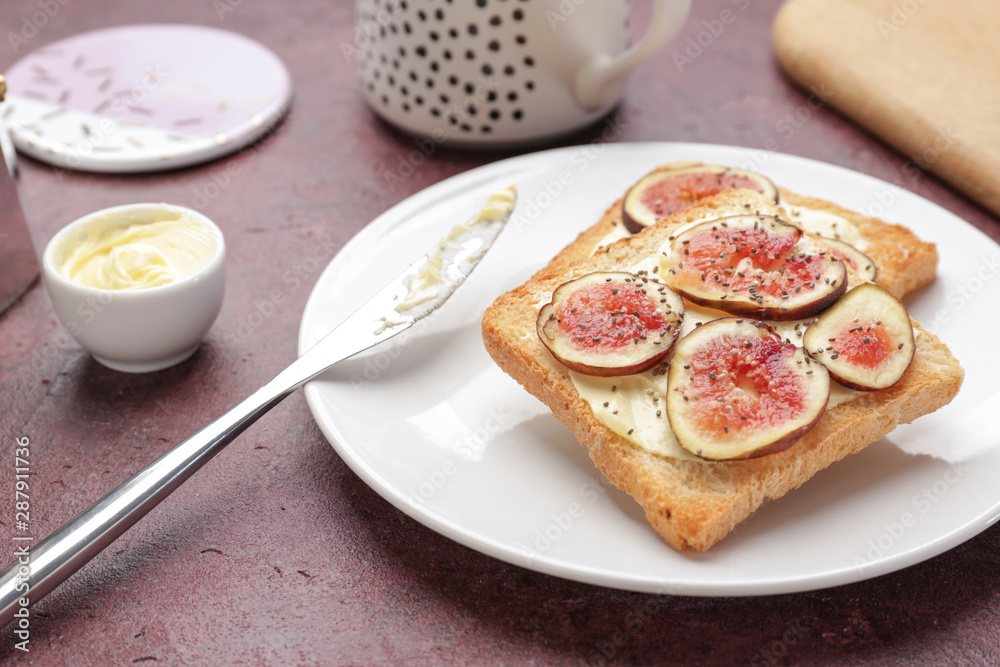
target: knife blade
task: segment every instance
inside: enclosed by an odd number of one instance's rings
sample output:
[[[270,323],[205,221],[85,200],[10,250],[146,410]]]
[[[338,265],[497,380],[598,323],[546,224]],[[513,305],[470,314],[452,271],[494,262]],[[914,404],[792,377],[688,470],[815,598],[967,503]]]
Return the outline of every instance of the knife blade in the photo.
[[[492,193],[476,215],[455,227],[423,256],[414,262],[348,318],[332,334],[342,339],[338,351],[356,348],[359,352],[400,333],[438,309],[468,277],[497,237],[509,218],[516,202],[516,192],[512,186]]]
[[[517,196],[513,188],[508,188],[492,195],[483,209],[470,220],[455,227],[444,239],[392,280],[384,288],[272,380],[128,480],[38,544],[26,549],[27,563],[18,558],[0,574],[0,628],[14,619],[17,613],[38,601],[120,536],[255,421],[291,393],[338,362],[397,335],[437,310],[471,274],[509,220]]]
[[[0,167],[0,229],[0,314],[13,304],[37,279],[40,268],[35,248],[17,192],[15,157],[6,127],[0,117],[0,141],[5,167]],[[3,77],[0,75],[0,102],[3,102],[6,89]]]

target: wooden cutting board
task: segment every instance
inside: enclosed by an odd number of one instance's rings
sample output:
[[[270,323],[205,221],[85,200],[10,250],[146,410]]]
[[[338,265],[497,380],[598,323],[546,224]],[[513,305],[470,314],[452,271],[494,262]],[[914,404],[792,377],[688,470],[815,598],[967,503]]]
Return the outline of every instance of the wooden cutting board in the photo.
[[[830,104],[903,152],[909,159],[903,169],[906,176],[914,176],[922,168],[932,171],[1000,215],[1000,3],[996,0],[789,0],[780,10],[774,22],[774,46],[779,62],[790,76]]]

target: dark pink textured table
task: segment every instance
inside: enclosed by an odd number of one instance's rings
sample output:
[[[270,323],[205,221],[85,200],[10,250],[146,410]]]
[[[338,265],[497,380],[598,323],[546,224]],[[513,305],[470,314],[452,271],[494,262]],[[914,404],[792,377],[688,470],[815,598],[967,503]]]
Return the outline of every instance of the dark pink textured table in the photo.
[[[212,664],[647,664],[665,662],[692,664],[1000,664],[1000,530],[994,527],[943,555],[900,572],[831,590],[771,597],[720,599],[656,596],[611,590],[550,577],[493,559],[452,542],[394,509],[354,475],[325,441],[299,392],[277,407],[139,524],[31,611],[29,654],[16,650],[12,628],[0,629],[0,659],[43,665]],[[106,370],[65,337],[39,284],[0,319],[1,495],[13,488],[13,442],[24,435],[32,440],[31,526],[41,538],[268,379],[294,358],[300,316],[318,269],[335,252],[371,219],[409,195],[449,176],[510,155],[441,149],[391,191],[384,186],[386,172],[414,148],[413,139],[385,127],[364,107],[339,46],[352,40],[352,4],[343,0],[162,2],[5,0],[0,9],[0,72],[17,58],[7,37],[47,5],[53,14],[22,49],[32,49],[85,30],[126,23],[189,22],[231,29],[268,44],[286,63],[294,79],[294,105],[288,118],[253,150],[196,168],[136,177],[67,173],[23,158],[22,195],[39,245],[72,219],[99,208],[137,201],[165,201],[200,208],[223,228],[228,244],[228,292],[221,315],[195,358],[165,372],[132,376]],[[950,210],[1000,241],[998,221],[933,177],[904,171],[904,157],[791,85],[778,70],[770,48],[770,25],[779,0],[699,0],[681,40],[634,73],[616,117],[623,141],[671,140],[764,147],[826,161],[900,184]],[[736,16],[681,72],[672,57],[727,8]],[[247,329],[247,318],[289,270],[303,279],[259,326]],[[0,554],[12,558],[13,512],[0,515]],[[239,169],[210,201],[198,196],[236,165]],[[600,127],[559,144],[590,142],[599,136]]]

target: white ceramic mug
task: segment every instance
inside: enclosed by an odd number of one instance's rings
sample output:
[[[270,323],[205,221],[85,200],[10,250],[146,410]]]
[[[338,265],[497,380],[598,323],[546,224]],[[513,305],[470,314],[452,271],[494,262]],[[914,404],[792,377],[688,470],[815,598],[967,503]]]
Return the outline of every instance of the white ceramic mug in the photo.
[[[690,0],[655,0],[651,23],[640,41],[630,48],[631,0],[356,0],[355,52],[361,88],[372,108],[387,121],[409,132],[443,141],[472,145],[490,145],[528,143],[562,136],[596,121],[613,108],[621,98],[628,72],[666,45],[679,32],[690,9]]]

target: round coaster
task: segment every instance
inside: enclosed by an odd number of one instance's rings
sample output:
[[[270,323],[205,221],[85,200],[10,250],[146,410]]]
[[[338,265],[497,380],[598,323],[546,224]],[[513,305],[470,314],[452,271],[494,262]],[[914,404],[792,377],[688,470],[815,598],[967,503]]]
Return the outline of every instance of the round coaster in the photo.
[[[87,32],[52,44],[28,54],[7,70],[8,99],[0,108],[0,118],[8,125],[16,147],[32,157],[61,167],[98,172],[144,172],[170,169],[208,161],[247,147],[271,129],[287,110],[291,96],[291,79],[281,60],[261,44],[235,33],[195,25],[132,25]]]

